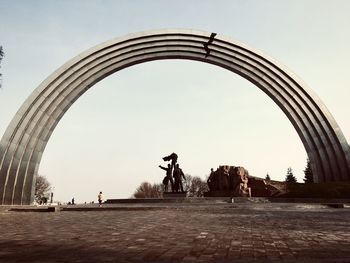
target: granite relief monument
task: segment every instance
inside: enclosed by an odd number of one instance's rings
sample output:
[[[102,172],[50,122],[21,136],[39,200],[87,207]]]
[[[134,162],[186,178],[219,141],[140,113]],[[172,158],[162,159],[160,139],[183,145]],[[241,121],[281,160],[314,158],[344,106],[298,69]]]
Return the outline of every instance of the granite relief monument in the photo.
[[[217,170],[212,169],[207,181],[209,189],[209,191],[205,193],[205,197],[269,197],[278,196],[284,194],[286,187],[285,182],[282,182],[270,180],[265,180],[261,178],[249,175],[248,170],[243,167],[236,166],[220,165]]]

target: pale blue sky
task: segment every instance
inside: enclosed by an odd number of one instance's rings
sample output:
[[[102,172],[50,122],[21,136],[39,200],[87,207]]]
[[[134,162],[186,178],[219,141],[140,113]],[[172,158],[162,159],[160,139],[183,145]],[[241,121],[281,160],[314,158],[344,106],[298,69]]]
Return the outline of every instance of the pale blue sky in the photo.
[[[186,173],[204,178],[211,168],[224,164],[245,166],[252,175],[264,177],[268,171],[272,179],[283,180],[288,166],[292,167],[296,176],[302,181],[306,158],[305,150],[297,134],[283,113],[264,93],[244,79],[223,69],[202,63],[178,60],[150,62],[123,70],[101,81],[80,98],[64,116],[50,139],[43,157],[39,172],[46,175],[55,188],[55,197],[61,201],[68,201],[74,196],[78,202],[95,200],[98,192],[103,191],[107,198],[128,197],[142,181],[160,182],[165,174],[156,166],[162,163],[161,157],[175,150],[179,155],[179,161]],[[72,57],[93,46],[112,38],[140,31],[163,28],[190,28],[218,33],[245,43],[275,58],[294,72],[310,86],[321,98],[334,116],[349,141],[350,129],[348,99],[350,95],[349,63],[350,59],[349,1],[296,1],[231,1],[46,1],[0,1],[0,42],[6,53],[1,70],[3,74],[3,87],[0,91],[0,137],[22,103],[47,76]]]

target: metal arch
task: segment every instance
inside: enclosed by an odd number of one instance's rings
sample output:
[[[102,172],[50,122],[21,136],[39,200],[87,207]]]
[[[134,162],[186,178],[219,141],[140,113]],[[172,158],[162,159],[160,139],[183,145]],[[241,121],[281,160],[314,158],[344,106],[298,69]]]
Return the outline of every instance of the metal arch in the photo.
[[[164,59],[189,59],[213,64],[229,70],[240,75],[253,83],[267,94],[283,111],[292,123],[299,135],[310,158],[316,182],[350,180],[350,150],[345,138],[336,122],[320,99],[303,83],[277,62],[263,54],[234,40],[204,32],[191,30],[161,30],[134,34],[108,41],[90,49],[69,61],[47,78],[29,97],[16,114],[6,131],[0,143],[0,204],[30,204],[33,200],[33,194],[36,174],[46,145],[57,124],[64,114],[77,99],[88,89],[100,80],[115,72],[130,66],[148,61]]]

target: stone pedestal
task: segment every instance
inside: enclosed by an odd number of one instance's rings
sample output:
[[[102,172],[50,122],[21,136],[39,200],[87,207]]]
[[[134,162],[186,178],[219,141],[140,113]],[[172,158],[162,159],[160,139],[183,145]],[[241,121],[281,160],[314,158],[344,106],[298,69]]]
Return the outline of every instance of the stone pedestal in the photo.
[[[187,192],[163,192],[163,198],[167,198],[165,199],[171,198],[175,198],[182,199],[186,198],[187,194]]]
[[[223,190],[219,191],[212,191],[204,192],[204,197],[238,197],[236,196],[234,191],[226,191]],[[250,187],[249,189],[248,187],[248,192],[246,196],[239,196],[242,197],[250,197],[252,196]]]

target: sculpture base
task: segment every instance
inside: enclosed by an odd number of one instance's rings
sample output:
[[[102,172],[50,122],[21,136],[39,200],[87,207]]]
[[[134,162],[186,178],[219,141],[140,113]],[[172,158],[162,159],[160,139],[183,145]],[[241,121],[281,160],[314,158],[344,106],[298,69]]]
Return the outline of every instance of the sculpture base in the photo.
[[[233,196],[233,191],[227,190],[217,190],[219,191],[214,191],[204,192],[204,197],[233,197],[234,195]]]
[[[182,199],[186,198],[187,194],[187,192],[163,192],[163,198],[173,198]]]
[[[226,190],[214,191],[205,192],[204,195],[204,197],[252,197],[250,190],[250,187],[249,190],[245,195],[239,196],[235,195],[233,191]]]

